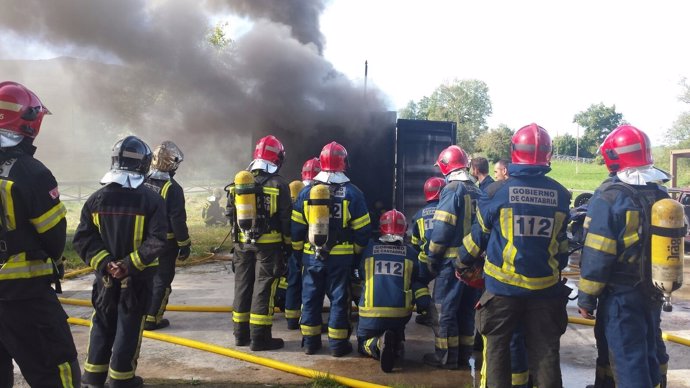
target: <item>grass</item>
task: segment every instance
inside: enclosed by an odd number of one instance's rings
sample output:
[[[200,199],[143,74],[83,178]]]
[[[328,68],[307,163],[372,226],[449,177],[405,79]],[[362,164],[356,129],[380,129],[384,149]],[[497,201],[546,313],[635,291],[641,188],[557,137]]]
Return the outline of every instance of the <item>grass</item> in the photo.
[[[604,165],[571,162],[565,161],[553,161],[551,166],[553,170],[547,175],[554,179],[570,190],[579,191],[577,190],[594,191],[608,176],[608,171]],[[575,192],[574,196],[578,194]]]
[[[325,375],[320,375],[313,378],[310,387],[313,388],[344,388],[345,386],[339,383],[327,374],[323,374]]]

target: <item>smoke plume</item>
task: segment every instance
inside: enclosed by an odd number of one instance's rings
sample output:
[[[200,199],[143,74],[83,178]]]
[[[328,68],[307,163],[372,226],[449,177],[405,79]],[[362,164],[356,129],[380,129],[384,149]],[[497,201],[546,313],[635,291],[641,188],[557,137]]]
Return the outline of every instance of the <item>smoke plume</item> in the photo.
[[[288,155],[316,155],[320,149],[300,150],[299,138],[305,138],[325,127],[351,131],[364,128],[370,111],[385,110],[381,92],[369,89],[364,102],[364,91],[336,70],[322,55],[325,42],[319,28],[319,17],[324,8],[323,1],[217,0],[198,1],[188,0],[67,0],[57,1],[23,0],[6,6],[0,16],[0,32],[19,44],[0,47],[0,78],[18,81],[35,91],[54,115],[46,118],[36,143],[39,148],[38,156],[63,180],[98,179],[109,167],[111,145],[119,138],[128,134],[139,135],[153,147],[166,139],[178,144],[186,155],[179,174],[190,179],[228,178],[250,161],[253,139],[269,134],[279,134],[289,139]],[[252,19],[251,29],[222,50],[208,43],[212,23],[227,12]],[[39,61],[11,60],[22,44],[39,44],[61,55],[59,59]]]

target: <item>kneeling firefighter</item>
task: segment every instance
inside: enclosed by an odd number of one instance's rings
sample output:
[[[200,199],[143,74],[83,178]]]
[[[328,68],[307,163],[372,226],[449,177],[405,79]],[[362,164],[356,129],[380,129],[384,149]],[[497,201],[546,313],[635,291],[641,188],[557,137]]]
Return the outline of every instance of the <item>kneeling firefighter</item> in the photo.
[[[351,299],[350,276],[356,266],[355,256],[359,256],[366,245],[370,234],[370,219],[363,193],[354,185],[344,173],[347,165],[347,150],[337,142],[332,142],[323,147],[320,155],[321,171],[314,178],[313,184],[302,190],[295,204],[292,214],[292,229],[293,249],[297,259],[302,259],[303,269],[302,311],[300,325],[306,354],[315,354],[321,347],[322,310],[325,294],[329,297],[331,304],[328,327],[328,334],[331,354],[335,357],[340,357],[353,351],[349,339],[352,330],[349,322]]]
[[[176,144],[171,141],[165,141],[154,149],[151,167],[144,185],[162,196],[166,203],[166,211],[168,219],[168,228],[166,249],[159,258],[159,267],[153,282],[153,291],[151,303],[147,312],[145,326],[145,330],[155,330],[169,326],[169,321],[163,317],[171,291],[171,285],[174,278],[176,260],[184,261],[189,257],[191,250],[191,240],[187,229],[184,190],[173,177],[184,158],[183,153]]]
[[[588,227],[581,259],[581,278],[579,286],[578,306],[582,316],[592,320],[597,309],[595,329],[598,352],[595,387],[666,387],[665,364],[669,361],[663,342],[660,338],[660,316],[663,300],[666,311],[670,306],[670,293],[681,286],[682,280],[683,237],[684,233],[682,206],[669,198],[661,183],[670,180],[668,174],[654,167],[649,138],[644,132],[630,125],[624,125],[617,128],[607,136],[600,148],[603,157],[611,176],[597,191],[588,203],[588,214],[585,223]],[[611,372],[605,373],[610,365],[616,365]]]
[[[158,259],[165,250],[168,222],[163,198],[143,185],[152,157],[148,145],[135,136],[129,136],[117,142],[113,148],[111,169],[100,181],[104,186],[89,197],[83,207],[80,220],[73,239],[73,246],[83,261],[95,271],[92,299],[95,312],[92,316],[87,358],[82,379],[82,387],[102,388],[108,376],[111,388],[143,387],[143,379],[135,375],[142,335],[144,316],[152,296],[152,281],[159,263]]]
[[[235,294],[233,305],[233,314],[235,345],[240,346],[249,346],[253,351],[272,350],[282,348],[284,344],[282,339],[272,337],[272,326],[275,294],[279,279],[285,272],[287,258],[291,254],[290,239],[290,223],[291,203],[288,183],[278,172],[284,160],[285,152],[282,144],[275,136],[265,136],[257,142],[253,155],[253,160],[247,169],[236,174],[234,181],[228,188],[229,193],[227,214],[230,216],[235,246],[233,262],[235,269]]]

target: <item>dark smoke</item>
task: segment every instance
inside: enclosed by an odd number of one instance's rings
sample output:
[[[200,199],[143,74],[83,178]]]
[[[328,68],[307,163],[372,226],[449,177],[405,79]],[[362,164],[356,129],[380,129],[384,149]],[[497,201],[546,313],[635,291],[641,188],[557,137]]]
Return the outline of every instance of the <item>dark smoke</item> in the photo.
[[[186,154],[179,175],[192,179],[228,178],[250,161],[253,138],[276,132],[293,138],[306,137],[324,127],[353,131],[364,126],[370,111],[384,111],[381,93],[370,88],[365,105],[362,87],[356,86],[321,56],[324,40],[319,30],[319,14],[324,8],[322,1],[186,0],[149,1],[143,0],[69,0],[55,1],[25,0],[8,4],[0,15],[0,33],[15,36],[17,42],[39,42],[64,57],[59,59],[39,61],[12,61],[12,54],[22,47],[1,47],[0,78],[20,81],[37,93],[54,114],[44,120],[42,132],[37,140],[38,156],[63,180],[97,179],[108,169],[110,148],[117,138],[132,133],[140,136],[153,146],[165,140],[174,140]],[[232,46],[219,50],[207,43],[214,13],[230,12],[254,19],[252,30],[240,37],[235,37]],[[319,149],[300,150],[288,148],[288,155],[316,154]]]

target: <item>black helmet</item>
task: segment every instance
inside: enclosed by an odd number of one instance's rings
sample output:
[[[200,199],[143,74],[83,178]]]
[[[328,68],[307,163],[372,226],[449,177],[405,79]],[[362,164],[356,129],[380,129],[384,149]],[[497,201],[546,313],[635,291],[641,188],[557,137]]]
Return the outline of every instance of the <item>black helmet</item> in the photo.
[[[145,174],[148,172],[152,158],[152,152],[148,145],[136,136],[128,136],[116,142],[112,150],[112,154],[111,169],[130,171]]]

